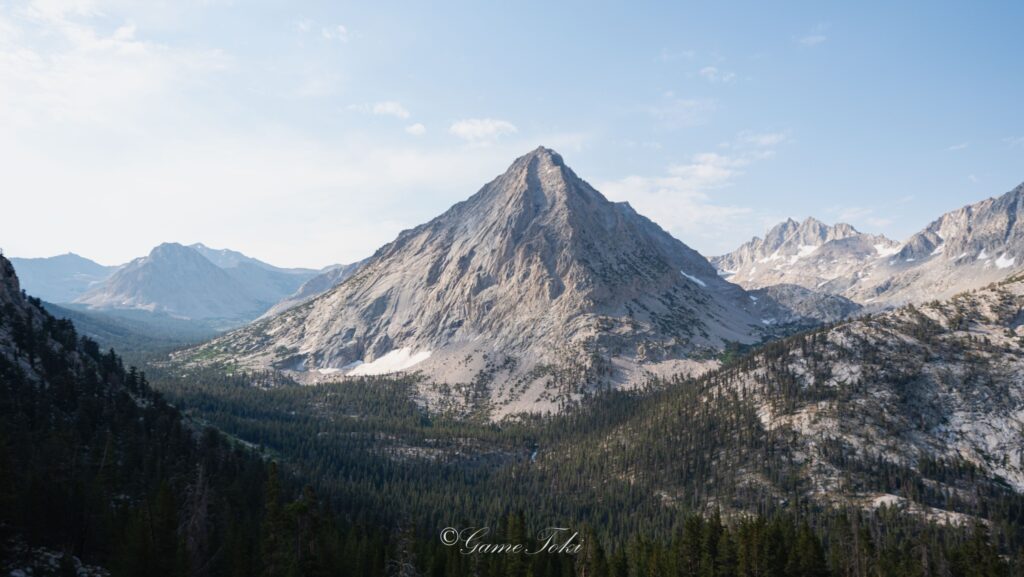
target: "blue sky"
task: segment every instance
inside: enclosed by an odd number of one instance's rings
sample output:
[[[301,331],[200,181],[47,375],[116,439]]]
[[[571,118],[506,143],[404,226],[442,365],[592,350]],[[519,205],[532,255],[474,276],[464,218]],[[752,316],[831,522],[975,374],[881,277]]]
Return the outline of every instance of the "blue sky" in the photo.
[[[706,255],[727,251],[785,217],[842,221],[901,240],[947,210],[1005,192],[1024,181],[1024,67],[1019,40],[1024,5],[1018,2],[669,2],[651,3],[571,2],[310,2],[39,0],[0,2],[0,177],[5,213],[0,245],[11,256],[43,256],[72,251],[107,264],[123,262],[166,240],[238,249],[277,264],[309,267],[352,261],[471,194],[519,155],[541,144],[557,149],[577,173],[614,200],[624,200]]]

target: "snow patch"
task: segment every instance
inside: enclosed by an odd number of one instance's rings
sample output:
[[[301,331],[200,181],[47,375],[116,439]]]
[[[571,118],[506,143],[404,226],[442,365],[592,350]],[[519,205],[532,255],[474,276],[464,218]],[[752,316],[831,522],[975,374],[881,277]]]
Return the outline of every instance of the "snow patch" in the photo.
[[[881,257],[890,256],[899,252],[901,245],[891,246],[887,246],[881,243],[873,245],[874,249],[880,258]]]
[[[702,287],[707,287],[706,283],[698,278],[687,273],[683,271],[680,271],[683,276]]]
[[[394,350],[370,362],[364,362],[347,373],[350,376],[365,376],[380,375],[402,371],[428,359],[431,355],[432,351],[427,350],[414,353],[411,348],[406,347]]]
[[[990,258],[987,254],[985,249],[982,249],[977,256],[977,260],[982,260]]]
[[[938,246],[932,251],[931,256],[936,256],[941,254],[944,252],[945,246],[944,244],[941,244]]]
[[[1009,257],[1008,259],[1006,254],[1002,254],[995,262],[995,264],[998,268],[1002,269],[1012,267],[1015,261],[1015,257]]]

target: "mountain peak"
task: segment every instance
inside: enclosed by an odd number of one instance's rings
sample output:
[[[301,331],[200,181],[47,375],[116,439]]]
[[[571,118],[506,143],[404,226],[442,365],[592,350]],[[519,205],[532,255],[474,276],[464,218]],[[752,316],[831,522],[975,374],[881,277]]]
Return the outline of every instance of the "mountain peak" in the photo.
[[[564,162],[561,155],[554,150],[543,146],[538,146],[538,147],[519,158],[517,161],[525,159],[543,159],[560,166],[564,166]]]
[[[350,370],[356,374],[409,369],[413,364],[437,382],[473,383],[481,373],[494,385],[490,392],[503,403],[548,402],[563,370],[580,375],[580,386],[637,382],[648,371],[684,366],[690,355],[721,347],[725,341],[752,342],[765,325],[750,309],[752,301],[738,288],[720,279],[706,259],[627,206],[611,202],[576,175],[553,150],[541,146],[513,161],[509,168],[474,194],[431,221],[401,233],[397,239],[377,251],[354,276],[311,301],[214,341],[218,357],[230,356],[241,365],[293,370],[304,379]]]
[[[153,248],[150,252],[150,256],[162,255],[185,254],[197,253],[191,248],[176,242],[164,242]]]

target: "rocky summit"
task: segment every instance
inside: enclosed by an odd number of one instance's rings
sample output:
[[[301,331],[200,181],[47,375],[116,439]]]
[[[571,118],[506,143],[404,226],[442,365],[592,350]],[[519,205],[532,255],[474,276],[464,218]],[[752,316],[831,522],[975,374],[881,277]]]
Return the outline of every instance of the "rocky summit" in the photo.
[[[429,382],[455,386],[467,398],[487,398],[505,411],[551,409],[591,388],[636,384],[651,374],[699,369],[728,342],[750,343],[758,340],[766,325],[757,302],[738,287],[720,278],[707,260],[624,203],[613,203],[575,174],[554,151],[541,147],[517,159],[508,170],[470,197],[429,222],[402,233],[364,262],[353,276],[314,299],[184,353],[181,358],[204,363],[222,362],[249,368],[275,368],[309,380],[341,373],[354,376],[419,370]],[[435,397],[452,400],[451,388]]]
[[[861,233],[848,224],[827,225],[813,218],[808,218],[800,223],[790,219],[771,228],[763,238],[756,237],[729,254],[711,258],[711,261],[724,277],[747,288],[760,288],[782,284],[797,285],[813,290],[821,289],[837,278],[845,278],[859,271],[878,258],[891,255],[899,250],[900,244],[883,236]]]
[[[900,244],[882,236],[862,233],[845,224],[828,226],[810,218],[799,224],[791,219],[772,228],[763,239],[756,237],[733,252],[710,259],[722,276],[749,289],[787,285],[797,285],[818,292],[841,296],[870,309],[880,309],[950,297],[960,292],[979,288],[1013,275],[1024,267],[1024,184],[998,197],[987,199],[944,214]]]

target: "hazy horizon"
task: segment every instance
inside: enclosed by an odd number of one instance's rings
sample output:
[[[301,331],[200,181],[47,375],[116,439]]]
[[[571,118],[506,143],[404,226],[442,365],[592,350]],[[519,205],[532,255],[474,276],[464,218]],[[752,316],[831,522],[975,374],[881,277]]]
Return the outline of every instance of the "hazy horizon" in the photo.
[[[513,11],[465,2],[389,6],[212,2],[140,3],[122,0],[28,0],[0,6],[0,151],[6,212],[24,216],[6,221],[0,245],[10,257],[46,257],[71,251],[106,265],[126,263],[165,241],[230,248],[279,266],[315,268],[362,259],[406,229],[427,221],[470,195],[537,144],[555,148],[576,172],[612,200],[626,202],[707,257],[727,252],[785,218],[815,218],[902,240],[948,210],[1005,193],[1024,181],[1024,121],[1016,101],[1024,82],[1014,40],[1024,7],[1012,2],[923,9],[886,4],[765,6],[759,3],[613,5],[594,11],[584,3],[521,3]]]

